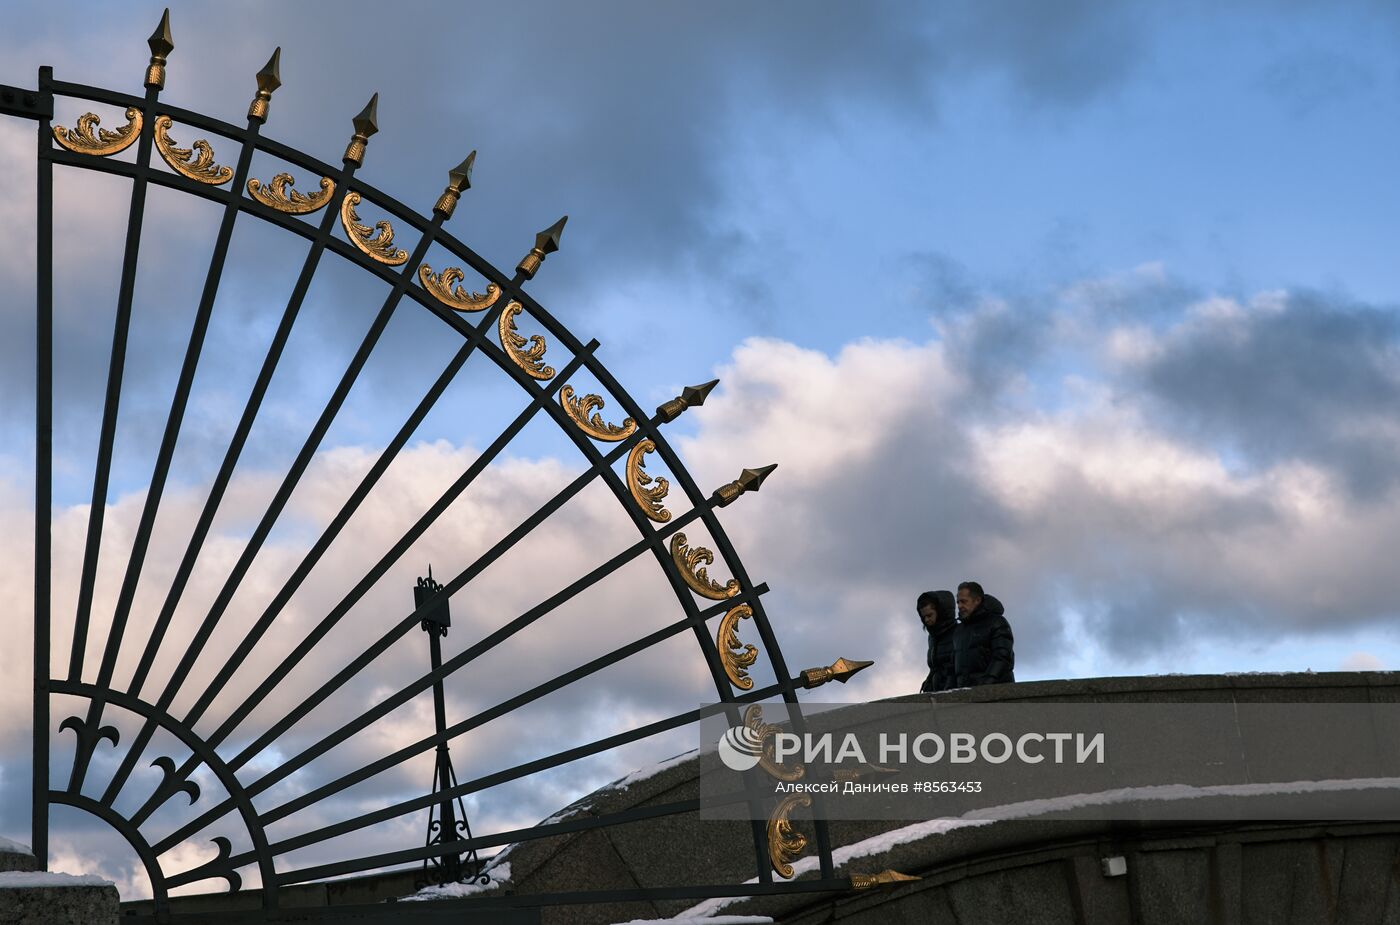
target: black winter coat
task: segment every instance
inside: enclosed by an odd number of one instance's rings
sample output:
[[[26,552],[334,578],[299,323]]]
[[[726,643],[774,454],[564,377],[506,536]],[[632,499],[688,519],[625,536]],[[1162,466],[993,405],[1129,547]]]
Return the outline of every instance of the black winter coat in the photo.
[[[1014,682],[1014,639],[1001,602],[991,595],[985,595],[977,608],[957,625],[953,640],[955,687]]]
[[[938,692],[956,687],[954,665],[954,633],[956,629],[956,607],[953,595],[948,591],[939,591],[934,594],[934,606],[938,616],[933,629],[926,628],[928,636],[927,662],[930,670],[920,689],[921,692]]]

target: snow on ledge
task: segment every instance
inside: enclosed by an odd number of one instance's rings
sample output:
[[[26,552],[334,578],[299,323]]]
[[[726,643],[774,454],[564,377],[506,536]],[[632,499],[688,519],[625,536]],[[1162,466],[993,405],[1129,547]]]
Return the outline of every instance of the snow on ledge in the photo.
[[[975,809],[958,818],[926,820],[879,834],[867,839],[834,849],[832,853],[833,868],[838,869],[855,858],[886,853],[897,846],[964,828],[992,824],[998,821],[1033,818],[1058,811],[1137,801],[1177,801],[1224,796],[1240,797],[1379,789],[1400,789],[1400,778],[1389,777],[1203,786],[1173,784],[1148,786],[1033,800]],[[750,898],[745,896],[710,898],[682,912],[668,922],[714,922],[713,915],[721,909]],[[819,857],[811,856],[793,861],[794,878],[819,868]],[[757,884],[757,877],[746,880],[745,884]]]
[[[0,853],[32,854],[31,848],[27,845],[22,844],[0,836]]]
[[[116,886],[113,882],[96,875],[73,875],[55,872],[31,872],[14,871],[0,873],[0,889],[59,887]]]
[[[725,915],[714,917],[695,917],[656,919],[636,919],[621,923],[615,925],[771,925],[775,921],[768,916]]]

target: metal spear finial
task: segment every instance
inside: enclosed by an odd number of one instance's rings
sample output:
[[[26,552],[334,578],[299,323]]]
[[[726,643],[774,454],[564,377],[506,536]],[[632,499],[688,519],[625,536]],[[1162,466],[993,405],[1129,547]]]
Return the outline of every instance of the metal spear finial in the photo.
[[[274,51],[267,63],[256,75],[257,91],[248,111],[248,118],[262,123],[266,121],[270,99],[273,92],[281,86],[280,73],[280,45]]]
[[[712,497],[716,498],[719,507],[725,507],[738,498],[741,494],[752,491],[757,492],[768,476],[777,468],[777,463],[757,469],[744,469],[738,479],[720,487],[712,493]]]
[[[462,163],[449,172],[449,183],[435,205],[433,210],[443,213],[444,218],[450,218],[463,191],[471,188],[471,175],[477,153],[474,149]]]
[[[668,423],[674,420],[688,408],[702,406],[708,395],[718,383],[718,378],[697,386],[685,386],[680,395],[668,401],[657,408],[657,414],[661,423]]]
[[[144,83],[147,88],[163,89],[165,80],[165,67],[169,54],[173,51],[174,45],[170,30],[169,9],[166,7],[160,22],[148,40],[151,55]]]
[[[800,672],[799,679],[804,688],[813,688],[827,683],[834,680],[844,684],[855,674],[874,664],[872,660],[857,660],[840,657],[829,666],[823,667],[806,669]]]
[[[377,109],[378,93],[376,92],[365,107],[352,121],[355,131],[342,159],[346,162],[360,167],[363,163],[363,158],[369,137],[378,132],[377,119]]]
[[[555,224],[536,235],[535,245],[520,262],[517,269],[526,279],[532,279],[547,255],[558,250],[563,228],[568,218],[567,214],[558,220]]]

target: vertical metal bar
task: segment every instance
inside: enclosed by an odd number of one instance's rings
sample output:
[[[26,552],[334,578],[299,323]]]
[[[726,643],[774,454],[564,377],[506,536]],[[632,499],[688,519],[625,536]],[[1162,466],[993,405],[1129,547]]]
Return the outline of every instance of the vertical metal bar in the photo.
[[[52,145],[51,120],[46,116],[38,122],[36,251],[36,428],[35,457],[33,689],[33,725],[31,847],[43,870],[48,869],[49,714],[51,575],[53,365],[52,246],[52,194],[53,166],[49,154]],[[38,89],[42,101],[48,101],[47,111],[51,111],[52,67],[39,68]]]
[[[110,684],[163,494],[208,327],[239,208],[239,197],[235,195],[229,199],[219,229],[172,402],[113,616],[96,684],[101,691]],[[251,117],[232,182],[233,191],[241,190],[247,176],[261,123]],[[91,700],[86,725],[88,729],[98,729],[105,702],[100,694]],[[76,761],[74,773],[76,784],[70,782],[70,790],[80,789],[86,770],[86,759],[80,775]],[[91,751],[80,750],[80,755],[90,759]],[[109,784],[108,793],[114,798],[116,793]]]
[[[160,90],[154,85],[147,88],[144,111],[146,115],[142,126],[133,181],[104,409],[88,524],[68,677],[73,683],[81,680],[107,498],[112,452],[119,406],[147,185],[147,177],[153,141],[154,109]],[[85,736],[81,736],[69,790],[78,791],[89,751],[81,746]]]
[[[132,696],[139,696],[214,520],[288,340],[337,218],[340,203],[356,170],[355,163],[346,162],[333,197],[327,207],[258,374],[201,512],[128,690]],[[153,722],[147,721],[136,737],[104,794],[103,803],[110,806],[134,769],[156,728]]]
[[[97,683],[99,687],[107,686],[111,678],[160,504],[207,332],[239,208],[239,197],[229,198],[218,232],[162,440],[157,456],[137,532],[114,614],[113,623]],[[251,118],[231,185],[234,192],[241,190],[246,180],[261,123]]]

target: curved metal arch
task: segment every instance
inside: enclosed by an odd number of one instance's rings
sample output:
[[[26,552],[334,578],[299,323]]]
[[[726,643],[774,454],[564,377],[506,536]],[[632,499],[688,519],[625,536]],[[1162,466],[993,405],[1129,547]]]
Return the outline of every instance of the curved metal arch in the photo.
[[[574,355],[584,352],[580,340],[510,278],[441,227],[433,239],[489,281],[503,287],[503,302],[513,299],[522,303],[533,318]],[[638,435],[651,438],[667,467],[675,474],[693,507],[706,500],[659,429],[591,352],[585,361],[586,368],[639,425]],[[160,112],[198,129],[213,132],[278,157],[319,175],[338,176],[343,170],[235,126],[185,109],[159,104]],[[312,239],[318,232],[308,223],[270,209],[245,194],[237,183],[230,189],[202,184],[175,174],[153,173],[147,181],[225,204],[235,198],[240,210]],[[431,226],[432,220],[357,177],[353,190],[419,232]],[[145,99],[83,85],[54,82],[54,93],[114,105],[146,109]],[[372,261],[346,241],[331,237],[325,246],[392,285],[400,280],[400,269]],[[721,702],[735,698],[713,641],[701,629],[697,637]],[[421,288],[410,285],[403,292],[466,337],[470,324],[441,306]],[[56,152],[56,162],[123,175],[133,175],[134,164]],[[752,582],[738,576],[737,556],[713,513],[705,515],[705,524],[743,591],[752,587]],[[477,346],[529,393],[540,385],[525,375],[487,338]],[[699,611],[664,550],[653,551],[688,616]],[[562,412],[551,407],[548,412],[592,464],[603,456],[587,437],[578,433]],[[635,514],[626,486],[612,472],[602,475],[643,536],[651,533]],[[776,677],[787,680],[788,676],[774,639],[763,639]],[[625,445],[630,447],[639,437],[631,434]]]
[[[268,847],[267,837],[256,811],[238,779],[216,752],[188,727],[168,713],[124,692],[99,688],[93,684],[55,679],[50,682],[51,693],[73,695],[90,699],[100,695],[114,705],[153,721],[174,735],[209,767],[234,802],[254,846],[263,883],[262,889],[265,908],[277,908],[276,873]],[[142,855],[150,875],[153,862],[159,877],[152,876],[153,890],[159,889],[158,895],[166,895],[166,877],[159,863],[159,853],[140,835],[139,828],[109,806],[87,797],[67,791],[50,790],[50,799],[58,802],[83,801],[103,810],[99,815],[107,821],[120,820],[121,826],[114,825]]]
[[[520,288],[521,276],[510,279],[441,227],[441,221],[430,220],[357,178],[353,182],[354,190],[413,229],[429,236],[477,273],[503,290],[495,311],[511,299],[521,302],[535,321],[581,362],[639,427],[615,452],[606,453],[573,426],[558,406],[548,401],[542,406],[569,437],[623,506],[669,581],[696,636],[721,702],[737,720],[736,706],[752,698],[735,694],[701,611],[660,540],[674,530],[656,530],[633,503],[626,483],[607,462],[642,439],[650,439],[707,529],[742,592],[735,599],[749,601],[778,683],[763,693],[780,692],[787,702],[796,702],[797,679],[790,676],[759,599],[761,591],[753,585],[714,512],[712,502],[702,494],[660,430],[660,420],[646,415],[587,346]],[[52,82],[54,93],[117,105],[135,105],[151,116],[164,113],[192,128],[214,132],[249,149],[263,151],[321,176],[338,177],[337,194],[348,192],[343,179],[354,172],[334,167],[245,129],[165,104],[147,105],[154,101],[79,85]],[[244,195],[241,182],[227,190],[194,182],[177,174],[149,171],[142,180],[233,206],[316,242],[394,285],[401,281],[396,269],[373,263],[350,244],[330,236],[309,223],[275,211]],[[549,390],[523,373],[492,340],[434,301],[424,290],[409,283],[399,291],[429,309],[510,375],[533,397]],[[143,172],[134,165],[81,156],[54,149],[49,159],[55,163],[134,177]],[[829,853],[821,826],[823,872],[829,874]],[[410,268],[419,265],[427,249],[421,244]],[[101,695],[122,706],[115,690]],[[264,872],[264,890],[278,880]],[[760,879],[766,881],[768,871],[760,864]]]
[[[137,827],[131,825],[120,813],[96,800],[81,794],[75,794],[65,790],[49,790],[49,802],[70,806],[87,812],[101,819],[119,833],[136,852],[144,865],[153,891],[153,900],[157,909],[163,912],[168,909],[168,894],[163,873],[156,855]]]

